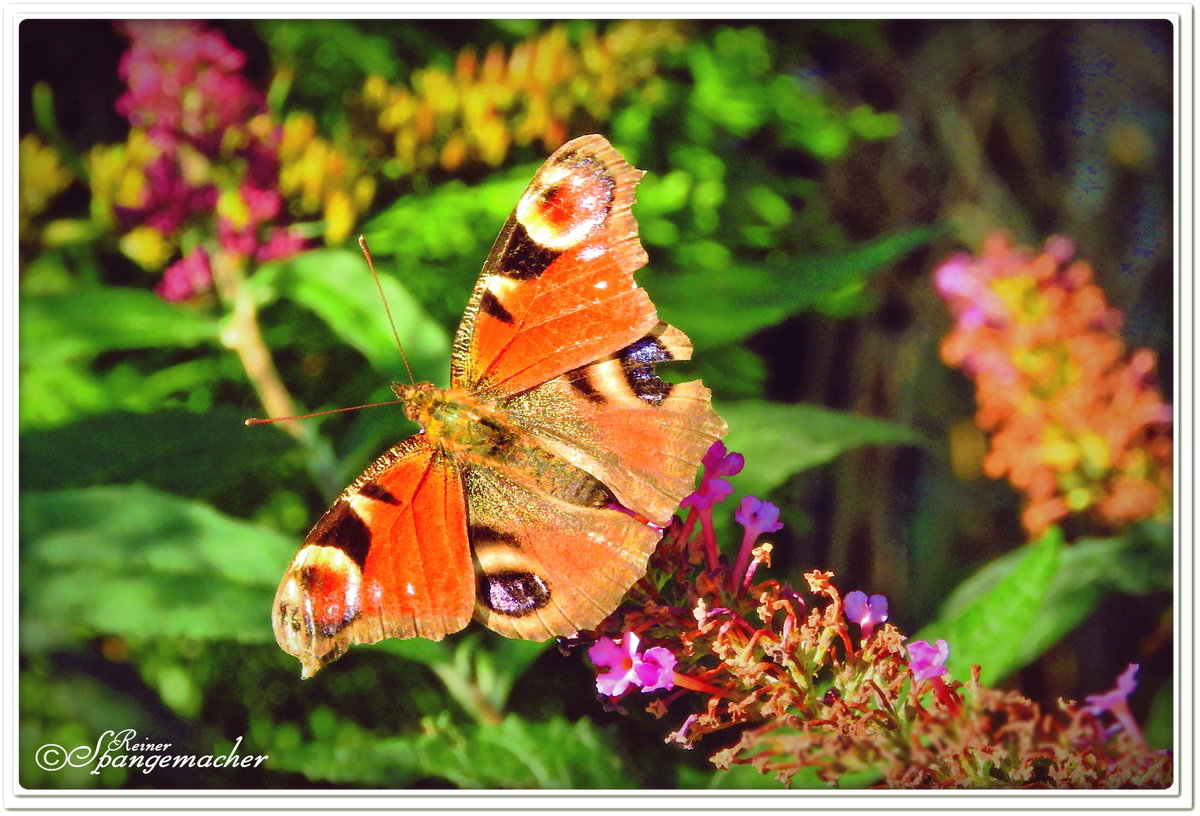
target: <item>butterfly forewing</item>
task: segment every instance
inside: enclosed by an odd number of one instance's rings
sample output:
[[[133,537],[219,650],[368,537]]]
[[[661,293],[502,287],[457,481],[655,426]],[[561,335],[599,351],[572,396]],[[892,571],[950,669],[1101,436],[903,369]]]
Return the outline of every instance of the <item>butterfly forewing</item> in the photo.
[[[470,618],[475,596],[462,480],[456,465],[441,451],[417,435],[387,451],[343,493],[312,530],[284,577],[275,601],[274,624],[278,645],[301,660],[306,677],[341,655],[352,643],[371,643],[387,637],[424,637],[437,640],[464,627]]]
[[[498,237],[476,286],[455,341],[452,384],[494,394],[519,393],[622,348],[653,329],[659,320],[647,293],[636,286],[632,274],[647,262],[631,211],[635,187],[643,172],[630,166],[602,136],[592,135],[576,139],[556,151],[537,173]]]

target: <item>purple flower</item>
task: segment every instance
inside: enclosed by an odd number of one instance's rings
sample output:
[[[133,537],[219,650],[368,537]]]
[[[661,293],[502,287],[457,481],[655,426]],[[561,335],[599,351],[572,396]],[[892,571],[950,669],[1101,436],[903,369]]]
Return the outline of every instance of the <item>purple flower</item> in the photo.
[[[702,479],[701,488],[685,497],[680,503],[680,507],[693,507],[699,510],[710,510],[712,506],[725,500],[733,491],[732,485],[724,479],[715,477],[706,476]]]
[[[184,257],[167,268],[155,290],[157,295],[170,302],[177,302],[186,300],[201,292],[206,291],[211,287],[212,276],[211,267],[208,255],[203,248],[198,247]]]
[[[843,606],[846,617],[861,627],[863,642],[869,639],[874,627],[888,619],[888,602],[886,597],[878,594],[868,597],[864,592],[856,590],[848,593],[844,600]]]
[[[744,467],[744,456],[739,453],[728,453],[724,444],[718,440],[711,445],[709,450],[702,459],[704,469],[699,489],[685,497],[681,502],[680,507],[693,507],[699,510],[708,510],[714,505],[723,501],[733,493],[733,486],[722,477],[737,475]]]
[[[640,686],[643,692],[672,688],[676,657],[665,647],[651,647],[643,653],[638,653],[639,638],[634,632],[628,632],[618,642],[606,636],[597,641],[588,651],[588,656],[597,668],[606,668],[607,672],[597,675],[597,688],[600,693],[610,696],[618,696],[624,693],[630,685]]]
[[[1140,664],[1131,663],[1118,678],[1116,687],[1108,692],[1094,695],[1088,695],[1084,698],[1088,704],[1084,709],[1096,716],[1106,712],[1112,712],[1117,706],[1127,704],[1127,699],[1137,687],[1135,676],[1140,668]]]
[[[731,589],[740,576],[742,586],[748,586],[757,563],[751,563],[751,557],[758,538],[761,534],[776,532],[784,526],[779,520],[780,509],[773,504],[748,495],[743,498],[739,507],[735,514],[735,520],[744,527],[744,535],[733,570],[730,574]]]
[[[1136,740],[1144,744],[1144,738],[1128,706],[1128,698],[1136,688],[1135,676],[1140,668],[1140,664],[1131,663],[1118,678],[1116,687],[1108,692],[1084,697],[1087,703],[1082,710],[1098,718],[1105,713],[1111,714],[1119,724],[1113,731],[1123,728]]]
[[[722,441],[718,440],[711,445],[709,450],[702,459],[702,463],[705,469],[705,477],[734,476],[741,472],[744,466],[744,456],[739,453],[727,453],[726,447]]]
[[[938,639],[936,647],[924,641],[917,641],[907,644],[910,668],[913,672],[915,679],[919,682],[939,677],[947,671],[944,665],[949,653],[948,643],[942,639]]]
[[[745,534],[756,538],[762,534],[776,532],[783,528],[783,524],[779,521],[780,509],[772,503],[748,495],[744,497],[738,509],[735,513],[735,520],[745,528]]]

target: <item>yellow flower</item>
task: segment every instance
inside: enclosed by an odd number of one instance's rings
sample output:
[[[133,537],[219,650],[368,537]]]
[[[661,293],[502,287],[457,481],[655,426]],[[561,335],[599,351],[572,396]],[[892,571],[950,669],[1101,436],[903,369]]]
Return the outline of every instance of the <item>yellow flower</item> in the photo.
[[[110,227],[115,224],[114,207],[137,209],[145,204],[145,179],[144,168],[160,155],[160,150],[150,142],[145,131],[135,127],[130,133],[125,143],[111,146],[101,145],[94,147],[84,159],[91,188],[91,206],[93,219],[101,226]]]
[[[339,243],[344,240],[354,226],[355,216],[353,207],[348,195],[343,190],[335,190],[326,198],[324,212],[326,222],[325,233],[326,243],[333,244]]]
[[[119,241],[119,247],[122,253],[148,271],[161,270],[172,255],[175,247],[162,233],[150,226],[141,225],[122,236]]]
[[[54,147],[45,144],[32,132],[21,138],[19,146],[19,214],[21,234],[25,232],[32,219],[46,210],[51,201],[73,182],[72,173],[60,163],[58,151]]]

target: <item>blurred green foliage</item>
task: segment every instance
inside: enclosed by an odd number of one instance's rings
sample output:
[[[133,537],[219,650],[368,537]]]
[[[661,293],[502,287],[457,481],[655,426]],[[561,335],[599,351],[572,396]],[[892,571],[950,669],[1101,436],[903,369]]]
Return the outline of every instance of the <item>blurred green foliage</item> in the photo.
[[[386,643],[359,649],[303,684],[296,663],[273,644],[269,615],[277,582],[303,536],[336,490],[386,447],[413,430],[396,409],[373,409],[312,421],[319,445],[303,445],[272,428],[243,428],[240,419],[263,412],[238,358],[226,347],[232,319],[213,299],[171,305],[150,292],[158,276],[129,262],[110,227],[91,221],[80,156],[94,146],[63,117],[92,81],[36,85],[21,78],[42,137],[80,181],[23,226],[20,320],[21,616],[20,783],[28,787],[456,787],[573,788],[772,786],[747,768],[717,775],[702,757],[663,745],[667,721],[615,716],[599,708],[590,672],[579,656],[474,631],[439,642]],[[881,309],[876,277],[945,232],[932,218],[855,241],[830,210],[823,174],[874,141],[893,138],[903,125],[896,114],[838,97],[807,65],[806,45],[821,37],[877,43],[878,23],[800,30],[784,25],[696,24],[685,29],[684,48],[665,52],[650,81],[621,95],[605,118],[574,121],[572,134],[601,131],[637,166],[647,170],[635,211],[651,262],[639,275],[663,317],[693,337],[697,359],[666,376],[702,376],[731,427],[729,446],[747,455],[738,491],[786,500],[788,484],[850,450],[878,444],[930,451],[935,443],[899,421],[773,399],[756,337],[804,312],[837,322]],[[524,147],[497,168],[393,180],[358,227],[369,240],[395,324],[416,377],[445,383],[453,331],[493,237],[545,153]],[[354,132],[345,103],[370,75],[401,84],[431,65],[449,70],[463,47],[507,46],[560,24],[573,42],[606,26],[588,21],[377,22],[291,20],[225,24],[231,43],[249,53],[248,71],[276,113],[307,110],[325,135]],[[346,243],[259,265],[246,277],[264,339],[295,401],[309,411],[387,398],[389,381],[406,376],[375,286],[358,250]],[[1146,586],[1130,586],[1110,567],[1147,546],[1160,562],[1171,543],[1141,544],[1128,537],[1064,546],[1051,540],[1013,553],[961,588],[927,636],[962,638],[954,668],[983,661],[997,680],[1037,657],[1111,591],[1141,593],[1171,588],[1166,564]],[[244,735],[242,752],[271,755],[253,771],[43,772],[30,759],[44,743],[84,746],[111,727],[132,728],[183,753],[220,753]],[[81,47],[123,48],[106,23],[60,29]],[[22,29],[23,48],[57,30],[51,23]],[[785,507],[785,518],[803,519],[800,507]]]

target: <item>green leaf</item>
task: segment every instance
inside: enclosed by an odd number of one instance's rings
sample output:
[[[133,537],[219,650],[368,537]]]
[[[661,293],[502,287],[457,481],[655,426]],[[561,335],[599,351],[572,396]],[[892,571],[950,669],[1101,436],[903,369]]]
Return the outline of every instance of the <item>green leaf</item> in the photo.
[[[423,780],[443,780],[460,788],[555,789],[594,789],[627,788],[634,784],[633,775],[623,771],[619,755],[608,735],[587,719],[571,723],[561,718],[532,723],[512,714],[498,723],[458,727],[445,714],[423,723],[422,733],[416,736],[380,738],[351,723],[340,723],[331,739],[292,747],[277,747],[270,750],[273,769],[298,771],[311,779],[336,784],[399,787]]]
[[[960,678],[968,677],[971,665],[980,665],[982,683],[992,686],[1026,663],[1030,633],[1046,613],[1044,607],[1064,563],[1062,532],[1053,526],[1041,539],[1018,550],[1002,569],[992,573],[987,581],[970,579],[957,592],[938,620],[922,628],[908,641],[945,639],[951,645],[947,666],[953,675]]]
[[[749,264],[741,263],[714,268],[692,267],[687,274],[645,275],[651,282],[646,284],[660,310],[669,322],[679,322],[698,347],[710,346],[742,340],[757,331],[776,324],[792,314],[806,310],[824,311],[839,316],[846,312],[846,298],[858,298],[866,282],[883,267],[896,262],[937,234],[938,228],[922,227],[904,231],[831,255],[798,259],[786,265]],[[672,312],[687,315],[686,322],[672,319]]]
[[[1173,586],[1173,557],[1170,525],[1162,522],[1149,522],[1129,527],[1121,536],[1105,539],[1082,539],[1063,549],[1051,584],[1039,601],[1034,615],[1026,620],[1013,644],[1011,660],[1006,673],[989,675],[998,679],[1033,662],[1091,615],[1106,596],[1116,591],[1138,594],[1171,591]],[[970,616],[981,598],[990,597],[1019,571],[1029,555],[1025,547],[1001,557],[984,566],[955,589],[942,608],[938,621],[946,621]],[[944,637],[954,646],[948,636],[935,633],[946,624],[936,621],[921,630],[913,639],[934,639]],[[978,658],[970,663],[981,663],[985,680],[992,669]]]
[[[450,694],[462,708],[476,718],[488,717],[481,702],[495,711],[504,710],[513,685],[537,658],[553,645],[551,641],[537,642],[505,638],[488,631],[477,629],[443,641],[431,641],[423,638],[389,639],[373,645],[376,649],[424,664],[432,669]]]
[[[39,490],[141,481],[170,492],[199,496],[235,482],[266,459],[278,456],[295,445],[289,437],[272,429],[246,427],[243,423],[246,414],[231,408],[222,408],[201,414],[180,410],[146,414],[116,413],[92,417],[58,429],[27,432],[20,437],[20,476],[22,489]]]
[[[1157,690],[1152,700],[1150,709],[1144,724],[1144,735],[1148,743],[1153,749],[1173,749],[1175,728],[1174,707],[1174,680],[1169,680]]]
[[[716,407],[731,429],[724,442],[730,450],[742,453],[748,465],[736,478],[736,487],[741,492],[763,496],[795,473],[826,463],[845,451],[867,444],[924,444],[922,437],[910,429],[878,419],[856,416],[817,406],[756,401],[722,402]]]
[[[25,649],[44,649],[106,633],[135,638],[165,638],[228,639],[250,643],[271,643],[270,609],[277,583],[299,543],[289,536],[225,516],[201,502],[185,500],[144,486],[106,486],[51,492],[23,492],[20,501],[21,583],[21,640]]]
[[[187,307],[170,304],[148,291],[122,288],[97,288],[68,294],[27,295],[20,298],[20,361],[22,366],[43,366],[80,358],[90,358],[107,351],[172,346],[190,347],[215,341],[218,335],[217,323],[206,313]]]
[[[360,351],[377,371],[387,377],[406,380],[404,365],[388,317],[389,311],[416,378],[440,382],[447,378],[450,341],[445,330],[428,316],[424,309],[400,283],[380,269],[380,280],[387,306],[380,299],[379,290],[362,255],[344,250],[320,250],[301,254],[289,260],[263,269],[252,280],[255,288],[275,287],[284,296],[304,305],[320,317],[342,342]]]

